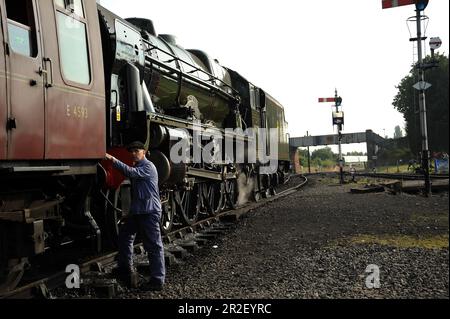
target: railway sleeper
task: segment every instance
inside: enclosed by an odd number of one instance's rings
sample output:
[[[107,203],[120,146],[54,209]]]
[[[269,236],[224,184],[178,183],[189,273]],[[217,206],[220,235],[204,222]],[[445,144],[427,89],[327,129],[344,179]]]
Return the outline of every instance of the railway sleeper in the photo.
[[[187,258],[188,254],[188,251],[181,246],[175,245],[171,245],[165,249],[168,252],[174,256],[175,256],[175,258],[183,260]]]
[[[200,247],[202,247],[206,246],[206,244],[211,240],[206,238],[200,237],[196,237],[194,240],[196,244]]]
[[[215,233],[202,232],[198,234],[197,233],[197,238],[203,239],[207,239],[205,240],[209,241],[213,240],[217,238],[219,234]]]
[[[176,244],[178,245],[187,251],[191,253],[193,253],[199,250],[200,248],[200,246],[194,241],[183,241]]]
[[[98,297],[103,298],[109,299],[113,298],[117,294],[118,288],[118,280],[109,278],[107,274],[100,272],[93,271],[83,275],[84,277],[82,287],[83,290],[86,294],[89,290],[93,290]],[[131,287],[137,287],[139,282],[139,276],[131,276],[127,280],[126,284]]]
[[[93,288],[97,296],[101,298],[111,299],[115,297],[117,293],[117,286],[118,284],[112,280],[108,281],[106,281],[98,283],[97,284],[93,286]]]
[[[178,262],[175,256],[171,253],[167,251],[164,251],[165,264],[167,268],[174,265],[179,263]]]
[[[216,226],[218,227],[213,227],[212,230],[215,231],[223,233],[225,233],[231,229],[231,227],[224,227]]]
[[[220,235],[222,235],[226,232],[224,230],[214,229],[210,229],[205,231],[201,234],[205,234],[207,236],[211,235],[212,236],[216,236],[216,237]]]
[[[227,214],[219,217],[221,222],[230,223],[234,223],[240,220],[241,215],[232,213]]]
[[[41,283],[33,289],[33,296],[38,299],[42,299],[47,300],[52,298],[52,296],[46,284],[42,283]]]

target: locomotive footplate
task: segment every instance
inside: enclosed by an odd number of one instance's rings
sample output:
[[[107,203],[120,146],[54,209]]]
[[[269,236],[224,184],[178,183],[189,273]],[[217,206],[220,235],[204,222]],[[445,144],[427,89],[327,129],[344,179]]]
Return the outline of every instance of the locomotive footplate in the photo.
[[[9,203],[12,207],[12,211],[8,211],[8,203],[2,203],[5,211],[0,212],[0,224],[4,230],[8,229],[8,235],[10,239],[15,241],[14,251],[9,252],[15,256],[30,256],[42,254],[45,250],[45,239],[44,220],[55,219],[60,218],[59,213],[59,207],[63,200],[62,198],[51,201],[34,201],[25,208],[17,211],[17,201]]]
[[[11,173],[23,173],[42,172],[66,172],[70,170],[70,166],[50,166],[34,167],[32,166],[22,167],[12,166],[14,167],[0,168],[0,171]]]
[[[63,201],[63,199],[59,199],[52,201],[37,201],[32,203],[28,208],[20,210],[9,212],[0,212],[0,220],[8,221],[13,222],[18,222],[30,224],[36,220],[47,219],[55,218],[59,216],[59,206]]]
[[[189,167],[188,166],[187,175],[197,177],[213,180],[221,181],[226,180],[236,179],[236,175],[235,173],[231,173],[223,174],[219,172],[207,171],[209,170],[198,169]]]
[[[20,165],[23,163],[0,163],[0,175],[8,178],[26,175],[64,176],[75,175],[91,175],[96,174],[97,170],[97,162],[86,162],[81,164],[72,162],[67,165],[44,165],[40,166]]]

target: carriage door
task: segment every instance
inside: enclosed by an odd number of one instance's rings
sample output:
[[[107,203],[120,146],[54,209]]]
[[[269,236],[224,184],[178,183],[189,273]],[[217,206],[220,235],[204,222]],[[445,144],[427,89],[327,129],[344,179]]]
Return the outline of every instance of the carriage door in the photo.
[[[42,41],[46,60],[51,61],[52,67],[51,85],[46,90],[46,129],[45,160],[71,160],[103,158],[106,148],[105,125],[105,102],[103,65],[97,7],[96,2],[92,0],[39,0],[38,3],[43,37]]]
[[[12,160],[29,159],[44,159],[44,89],[45,67],[42,59],[39,32],[39,21],[37,17],[36,0],[4,0],[4,5],[2,9],[2,25],[5,38],[6,67],[8,87],[7,94],[9,102],[9,108],[7,113],[6,128],[8,140],[7,153],[7,158]],[[0,130],[5,129],[3,125]],[[0,142],[2,134],[0,132]]]

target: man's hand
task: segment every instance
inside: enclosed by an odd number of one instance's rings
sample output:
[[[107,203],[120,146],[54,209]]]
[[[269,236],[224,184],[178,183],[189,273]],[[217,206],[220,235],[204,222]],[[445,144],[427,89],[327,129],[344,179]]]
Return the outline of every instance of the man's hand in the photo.
[[[107,153],[106,152],[105,159],[108,160],[113,161],[113,163],[115,159],[116,158],[111,155]]]

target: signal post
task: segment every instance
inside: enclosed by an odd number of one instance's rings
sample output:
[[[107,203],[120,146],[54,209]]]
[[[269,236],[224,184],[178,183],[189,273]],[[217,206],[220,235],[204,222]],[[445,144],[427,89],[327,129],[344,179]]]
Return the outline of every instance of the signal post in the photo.
[[[336,110],[333,113],[333,126],[337,125],[338,129],[339,152],[339,159],[340,179],[340,183],[343,184],[345,183],[344,176],[344,161],[342,151],[342,134],[344,122],[344,112],[338,108],[342,105],[342,98],[338,94],[336,89],[334,98],[319,98],[319,103],[335,103]]]
[[[419,43],[417,44],[418,51],[418,63],[417,65],[420,81],[413,87],[419,91],[419,100],[420,116],[421,130],[422,156],[422,169],[424,173],[425,183],[425,190],[424,192],[426,196],[431,196],[430,164],[429,166],[430,156],[428,134],[426,99],[426,90],[432,86],[430,84],[425,82],[424,74],[427,67],[423,61],[423,55],[422,42],[428,38],[422,36],[422,27],[421,22],[424,17],[422,14],[429,2],[429,0],[382,0],[382,8],[387,9],[407,5],[416,5],[416,14],[415,18],[417,26],[417,37],[409,40]],[[440,44],[435,37],[436,42],[432,42],[432,49],[434,55],[434,49],[440,47]]]

